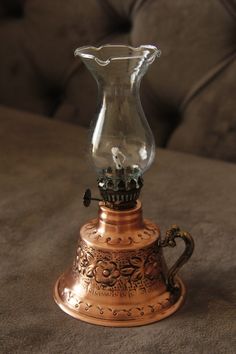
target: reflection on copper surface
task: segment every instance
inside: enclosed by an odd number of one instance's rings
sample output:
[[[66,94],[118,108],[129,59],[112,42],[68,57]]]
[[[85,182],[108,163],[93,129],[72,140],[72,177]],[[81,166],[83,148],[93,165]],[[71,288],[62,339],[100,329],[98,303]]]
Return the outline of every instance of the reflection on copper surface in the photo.
[[[101,202],[99,206],[98,218],[92,220],[82,226],[75,258],[72,267],[59,278],[54,289],[54,298],[63,311],[78,319],[91,323],[108,326],[124,327],[129,326],[136,326],[158,321],[174,313],[183,303],[185,296],[185,288],[182,281],[176,275],[177,271],[189,258],[193,251],[193,240],[187,232],[181,232],[177,226],[173,226],[167,233],[163,240],[160,236],[160,231],[158,226],[150,221],[142,218],[142,204],[138,201],[135,208],[128,210],[120,211],[109,209]],[[184,240],[186,247],[184,252],[172,268],[168,271],[163,255],[163,247],[169,246],[173,247],[177,238]]]

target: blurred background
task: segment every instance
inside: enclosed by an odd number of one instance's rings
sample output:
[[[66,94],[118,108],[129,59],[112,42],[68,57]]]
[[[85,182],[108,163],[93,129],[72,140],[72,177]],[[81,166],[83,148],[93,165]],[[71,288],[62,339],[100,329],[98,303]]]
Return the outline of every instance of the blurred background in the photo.
[[[59,120],[88,127],[96,109],[97,89],[95,81],[79,59],[74,57],[73,52],[78,46],[89,45],[99,46],[106,43],[138,45],[151,44],[161,47],[162,55],[150,68],[143,80],[141,88],[141,100],[148,120],[156,139],[157,145],[171,149],[227,161],[236,162],[236,0],[85,0],[0,0],[0,106],[40,114],[43,119]]]

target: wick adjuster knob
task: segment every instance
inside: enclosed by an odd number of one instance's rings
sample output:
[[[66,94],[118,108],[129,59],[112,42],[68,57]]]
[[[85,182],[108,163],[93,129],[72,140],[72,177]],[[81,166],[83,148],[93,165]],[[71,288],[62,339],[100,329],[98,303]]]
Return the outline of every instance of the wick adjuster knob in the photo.
[[[83,197],[83,205],[86,207],[88,207],[91,203],[92,200],[98,201],[102,201],[102,199],[94,198],[92,198],[91,190],[90,189],[86,189],[86,190]]]

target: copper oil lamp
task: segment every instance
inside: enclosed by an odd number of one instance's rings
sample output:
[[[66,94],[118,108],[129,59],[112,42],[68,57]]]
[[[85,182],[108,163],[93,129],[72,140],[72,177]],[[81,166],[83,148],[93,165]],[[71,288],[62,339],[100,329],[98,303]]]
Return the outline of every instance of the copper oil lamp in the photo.
[[[143,185],[143,175],[155,158],[155,145],[153,136],[142,109],[139,97],[139,88],[141,79],[148,67],[161,52],[155,47],[146,45],[135,48],[123,45],[105,45],[98,48],[92,47],[83,47],[76,50],[75,55],[79,56],[95,78],[99,89],[99,104],[95,122],[91,129],[90,157],[96,169],[98,186],[101,196],[98,209],[98,216],[82,226],[73,265],[59,277],[54,288],[54,299],[63,311],[76,318],[94,324],[108,326],[122,327],[142,325],[158,321],[174,313],[183,303],[186,292],[183,282],[176,274],[180,268],[192,255],[194,243],[189,233],[181,231],[178,226],[172,226],[166,233],[165,238],[161,237],[159,226],[149,220],[143,218],[142,205],[139,199],[140,191]],[[176,246],[176,238],[181,238],[185,244],[184,252],[173,266],[168,270],[163,254],[163,248]],[[91,191],[87,190],[84,197],[84,205],[89,206],[91,199]]]

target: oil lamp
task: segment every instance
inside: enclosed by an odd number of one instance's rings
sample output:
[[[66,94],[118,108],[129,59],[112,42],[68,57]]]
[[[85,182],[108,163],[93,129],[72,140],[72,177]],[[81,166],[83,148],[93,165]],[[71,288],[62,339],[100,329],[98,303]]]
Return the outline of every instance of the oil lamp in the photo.
[[[89,154],[96,171],[98,188],[101,195],[98,210],[98,217],[91,220],[82,226],[75,258],[72,266],[58,278],[54,288],[54,299],[63,311],[76,318],[91,323],[100,325],[122,327],[142,325],[160,320],[174,313],[182,304],[186,293],[184,284],[176,274],[179,269],[191,256],[194,246],[193,240],[190,234],[182,231],[175,225],[168,230],[165,237],[161,237],[159,226],[142,217],[142,206],[139,199],[140,191],[143,186],[143,174],[150,166],[155,156],[155,145],[153,136],[142,109],[139,97],[139,88],[141,79],[150,65],[160,54],[160,50],[153,46],[146,45],[135,48],[123,45],[105,45],[100,47],[82,47],[75,50],[75,55],[80,57],[97,81],[99,92],[97,115],[91,129],[91,141]],[[175,247],[177,238],[181,238],[185,243],[185,251],[169,270],[163,257],[163,247]],[[89,189],[84,194],[84,205],[88,206],[93,198]]]

